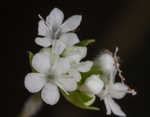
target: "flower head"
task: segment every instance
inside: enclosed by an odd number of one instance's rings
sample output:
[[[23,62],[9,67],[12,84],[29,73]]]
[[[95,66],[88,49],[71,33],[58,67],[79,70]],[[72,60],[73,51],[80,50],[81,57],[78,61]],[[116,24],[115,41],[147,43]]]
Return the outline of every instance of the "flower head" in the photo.
[[[28,73],[25,78],[25,86],[31,93],[35,93],[40,91],[41,89],[41,96],[44,101],[48,104],[53,105],[57,103],[59,99],[60,95],[59,92],[58,87],[63,90],[67,93],[69,91],[74,91],[77,87],[77,82],[74,78],[73,74],[67,72],[70,70],[70,64],[68,59],[66,58],[60,58],[53,49],[47,48],[43,48],[39,53],[35,54],[32,60],[32,64],[33,68],[38,72],[36,73]],[[57,48],[56,51],[58,51]]]
[[[70,31],[73,31],[79,26],[82,19],[81,15],[74,15],[69,18],[64,22],[63,23],[64,18],[64,14],[63,13],[60,9],[56,8],[54,8],[49,14],[46,18],[46,20],[44,20],[40,15],[40,19],[38,27],[38,35],[43,37],[37,37],[35,40],[36,44],[39,45],[43,47],[48,47],[53,44],[53,41],[56,40],[60,40],[66,46],[71,46],[79,42],[79,40],[76,34]]]
[[[120,65],[118,61],[119,60],[117,55],[118,49],[117,47],[114,54],[109,51],[105,51],[99,55],[95,61],[81,61],[87,54],[87,48],[86,46],[95,41],[92,39],[88,40],[80,41],[78,37],[74,32],[80,24],[82,19],[82,15],[74,15],[70,17],[64,22],[64,15],[62,11],[58,8],[54,8],[44,20],[39,14],[40,20],[38,26],[38,37],[34,39],[36,44],[43,47],[40,51],[33,56],[33,53],[31,56],[29,55],[30,60],[30,64],[32,64],[33,72],[29,73],[25,76],[25,80],[24,83],[26,88],[29,92],[34,93],[41,91],[41,97],[45,103],[52,105],[56,104],[60,97],[59,89],[61,89],[61,93],[65,96],[68,101],[81,108],[97,110],[99,108],[91,106],[95,100],[96,96],[97,96],[104,101],[108,116],[112,113],[116,115],[125,117],[126,115],[119,106],[113,99],[121,99],[128,93],[135,94],[134,90],[131,90],[128,86],[124,84],[124,78],[120,69]],[[116,74],[121,78],[121,82],[115,82]]]

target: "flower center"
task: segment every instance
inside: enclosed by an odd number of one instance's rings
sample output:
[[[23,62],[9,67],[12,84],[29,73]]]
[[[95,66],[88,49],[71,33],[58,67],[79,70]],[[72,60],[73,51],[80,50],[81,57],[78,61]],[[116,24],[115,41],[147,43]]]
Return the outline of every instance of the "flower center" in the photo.
[[[61,34],[61,30],[60,27],[56,26],[52,28],[52,39],[59,39]]]
[[[53,73],[49,73],[48,75],[47,73],[47,77],[48,83],[50,80],[50,82],[54,80],[55,78],[55,74]]]

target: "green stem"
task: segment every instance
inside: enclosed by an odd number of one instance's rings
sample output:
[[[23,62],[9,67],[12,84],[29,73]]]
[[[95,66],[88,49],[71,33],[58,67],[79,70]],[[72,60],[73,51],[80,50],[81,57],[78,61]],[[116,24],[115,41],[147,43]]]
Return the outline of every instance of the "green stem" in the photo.
[[[43,103],[42,101],[39,93],[35,94],[29,97],[27,101],[26,101],[22,110],[18,117],[31,117],[37,113],[40,109],[42,107]]]

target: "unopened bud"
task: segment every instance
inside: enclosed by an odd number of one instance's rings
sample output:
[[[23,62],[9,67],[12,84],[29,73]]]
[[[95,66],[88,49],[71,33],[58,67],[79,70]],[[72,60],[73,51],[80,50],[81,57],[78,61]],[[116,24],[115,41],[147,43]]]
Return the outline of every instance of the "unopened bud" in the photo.
[[[95,64],[99,66],[105,75],[106,74],[111,74],[115,69],[115,62],[113,56],[112,57],[111,53],[104,53],[102,54],[96,59]]]
[[[89,77],[88,77],[85,82],[81,87],[81,90],[84,91],[94,94],[97,94],[103,89],[104,85],[103,81],[100,79],[98,75],[93,75]]]

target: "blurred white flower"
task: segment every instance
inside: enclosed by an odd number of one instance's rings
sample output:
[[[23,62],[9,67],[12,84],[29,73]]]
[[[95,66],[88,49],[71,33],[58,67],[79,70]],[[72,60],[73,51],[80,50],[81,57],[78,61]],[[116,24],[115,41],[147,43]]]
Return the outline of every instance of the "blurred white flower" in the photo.
[[[120,82],[115,83],[115,79],[117,72],[118,69],[117,69],[116,65],[115,60],[112,53],[110,52],[105,52],[103,53],[96,59],[95,64],[98,65],[103,72],[102,78],[104,82],[104,88],[101,92],[97,94],[98,98],[99,96],[102,101],[103,99],[106,107],[107,113],[107,115],[110,115],[112,111],[115,115],[116,115],[120,116],[125,117],[126,115],[122,110],[120,107],[113,99],[121,99],[128,93],[132,93],[134,92],[130,91],[128,86],[123,83],[118,83]],[[118,48],[117,49],[118,51]]]
[[[82,18],[82,16],[80,15],[74,15],[70,17],[64,22],[63,23],[64,18],[64,14],[63,13],[60,9],[56,8],[54,8],[49,14],[46,18],[46,20],[44,20],[40,15],[41,20],[39,21],[38,30],[38,35],[44,37],[37,37],[35,40],[36,44],[41,46],[44,47],[48,47],[53,44],[53,40],[60,40],[66,47],[71,46],[79,42],[78,36],[74,33],[71,31],[73,31],[80,25]]]
[[[28,90],[29,92],[34,93],[39,92],[41,89],[41,96],[45,103],[46,102],[48,104],[53,105],[57,103],[59,99],[60,95],[59,92],[58,87],[67,93],[68,91],[72,91],[76,90],[77,86],[77,82],[74,78],[74,74],[68,73],[68,72],[70,69],[70,64],[68,59],[66,58],[60,58],[59,56],[60,53],[61,54],[61,49],[55,48],[55,47],[51,49],[49,48],[43,48],[39,53],[35,54],[32,60],[32,64],[33,68],[39,73],[28,73],[25,78],[25,86]],[[57,54],[55,53],[59,53],[59,54]]]
[[[95,59],[95,64],[99,66],[103,72],[104,75],[110,75],[115,69],[115,62],[111,52],[107,51],[102,53],[97,57],[96,61]]]

